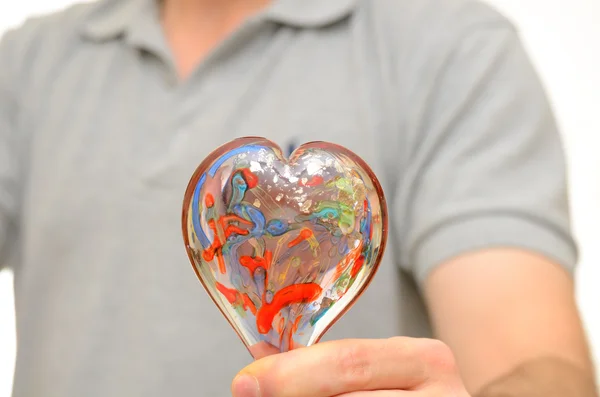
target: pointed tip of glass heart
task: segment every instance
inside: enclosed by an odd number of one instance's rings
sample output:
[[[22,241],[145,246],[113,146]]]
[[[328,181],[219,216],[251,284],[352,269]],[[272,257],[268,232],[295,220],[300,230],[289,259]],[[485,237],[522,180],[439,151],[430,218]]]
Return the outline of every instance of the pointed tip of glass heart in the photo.
[[[252,357],[256,360],[272,355],[276,354],[281,353],[280,349],[265,341],[262,341],[248,347],[248,349]]]

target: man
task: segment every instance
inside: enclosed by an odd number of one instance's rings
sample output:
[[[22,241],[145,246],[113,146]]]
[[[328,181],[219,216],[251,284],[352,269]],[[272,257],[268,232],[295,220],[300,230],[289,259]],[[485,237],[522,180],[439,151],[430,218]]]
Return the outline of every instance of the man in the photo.
[[[257,396],[367,396],[586,397],[595,395],[592,366],[574,298],[572,276],[577,251],[570,234],[563,151],[546,98],[513,27],[503,16],[472,0],[273,0],[103,0],[33,20],[5,35],[0,46],[0,232],[2,264],[14,268],[18,341],[14,396],[226,396]],[[391,230],[388,250],[373,283],[354,308],[327,333],[328,342],[250,362],[248,354],[200,286],[185,256],[179,223],[182,198],[189,176],[205,155],[224,142],[243,135],[264,136],[285,147],[316,139],[340,143],[363,157],[380,177],[389,205]]]

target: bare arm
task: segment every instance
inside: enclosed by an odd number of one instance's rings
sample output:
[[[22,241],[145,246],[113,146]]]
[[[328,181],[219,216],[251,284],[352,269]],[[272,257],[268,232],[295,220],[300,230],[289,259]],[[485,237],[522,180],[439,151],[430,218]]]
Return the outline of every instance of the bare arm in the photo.
[[[540,256],[517,250],[498,249],[482,251],[457,257],[433,271],[425,284],[425,293],[438,336],[452,348],[467,389],[477,397],[596,397],[592,365],[585,336],[576,304],[572,278],[563,268]]]
[[[523,396],[569,396],[594,397],[598,395],[594,385],[593,378],[589,372],[565,360],[554,357],[541,357],[541,358],[524,362],[509,373],[496,380],[474,395],[477,397],[500,397]]]

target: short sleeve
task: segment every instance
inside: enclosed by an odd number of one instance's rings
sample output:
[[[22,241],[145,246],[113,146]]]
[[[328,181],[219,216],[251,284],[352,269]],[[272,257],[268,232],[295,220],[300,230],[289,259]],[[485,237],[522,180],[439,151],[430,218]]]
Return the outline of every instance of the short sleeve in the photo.
[[[10,34],[6,34],[0,40],[0,269],[6,267],[7,263],[10,240],[14,237],[17,207],[17,179],[17,162],[18,164],[16,121],[17,113],[16,94],[14,89],[13,72],[11,65],[14,59],[11,50]]]
[[[422,284],[431,270],[440,264],[465,252],[488,248],[510,247],[532,251],[545,256],[569,270],[573,270],[577,257],[577,248],[571,236],[565,159],[561,138],[543,87],[514,28],[503,25],[473,29],[461,38],[445,60],[426,105],[417,112],[422,115],[416,136],[410,148],[410,162],[406,173],[407,179],[400,185],[405,199],[394,202],[395,222],[402,225],[399,235],[403,268],[413,274],[418,283]]]

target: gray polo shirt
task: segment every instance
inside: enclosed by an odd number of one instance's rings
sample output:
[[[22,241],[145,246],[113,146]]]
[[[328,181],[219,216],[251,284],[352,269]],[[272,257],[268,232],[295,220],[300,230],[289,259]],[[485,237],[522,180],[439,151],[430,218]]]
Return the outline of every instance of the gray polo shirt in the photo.
[[[326,339],[352,337],[379,338],[397,335],[426,336],[431,334],[419,291],[431,269],[463,251],[508,245],[538,252],[572,270],[577,251],[570,236],[563,153],[557,130],[542,88],[528,60],[514,27],[491,8],[470,0],[280,0],[242,26],[209,55],[189,79],[178,84],[152,0],[107,0],[75,6],[57,14],[33,19],[3,37],[0,46],[0,236],[2,265],[14,268],[18,343],[14,397],[227,396],[233,375],[251,360],[249,354],[202,288],[186,257],[180,227],[181,202],[189,177],[206,154],[224,142],[243,135],[264,136],[287,148],[315,139],[340,143],[364,157],[379,177],[388,198],[392,228],[384,261],[366,294],[327,335]]]

